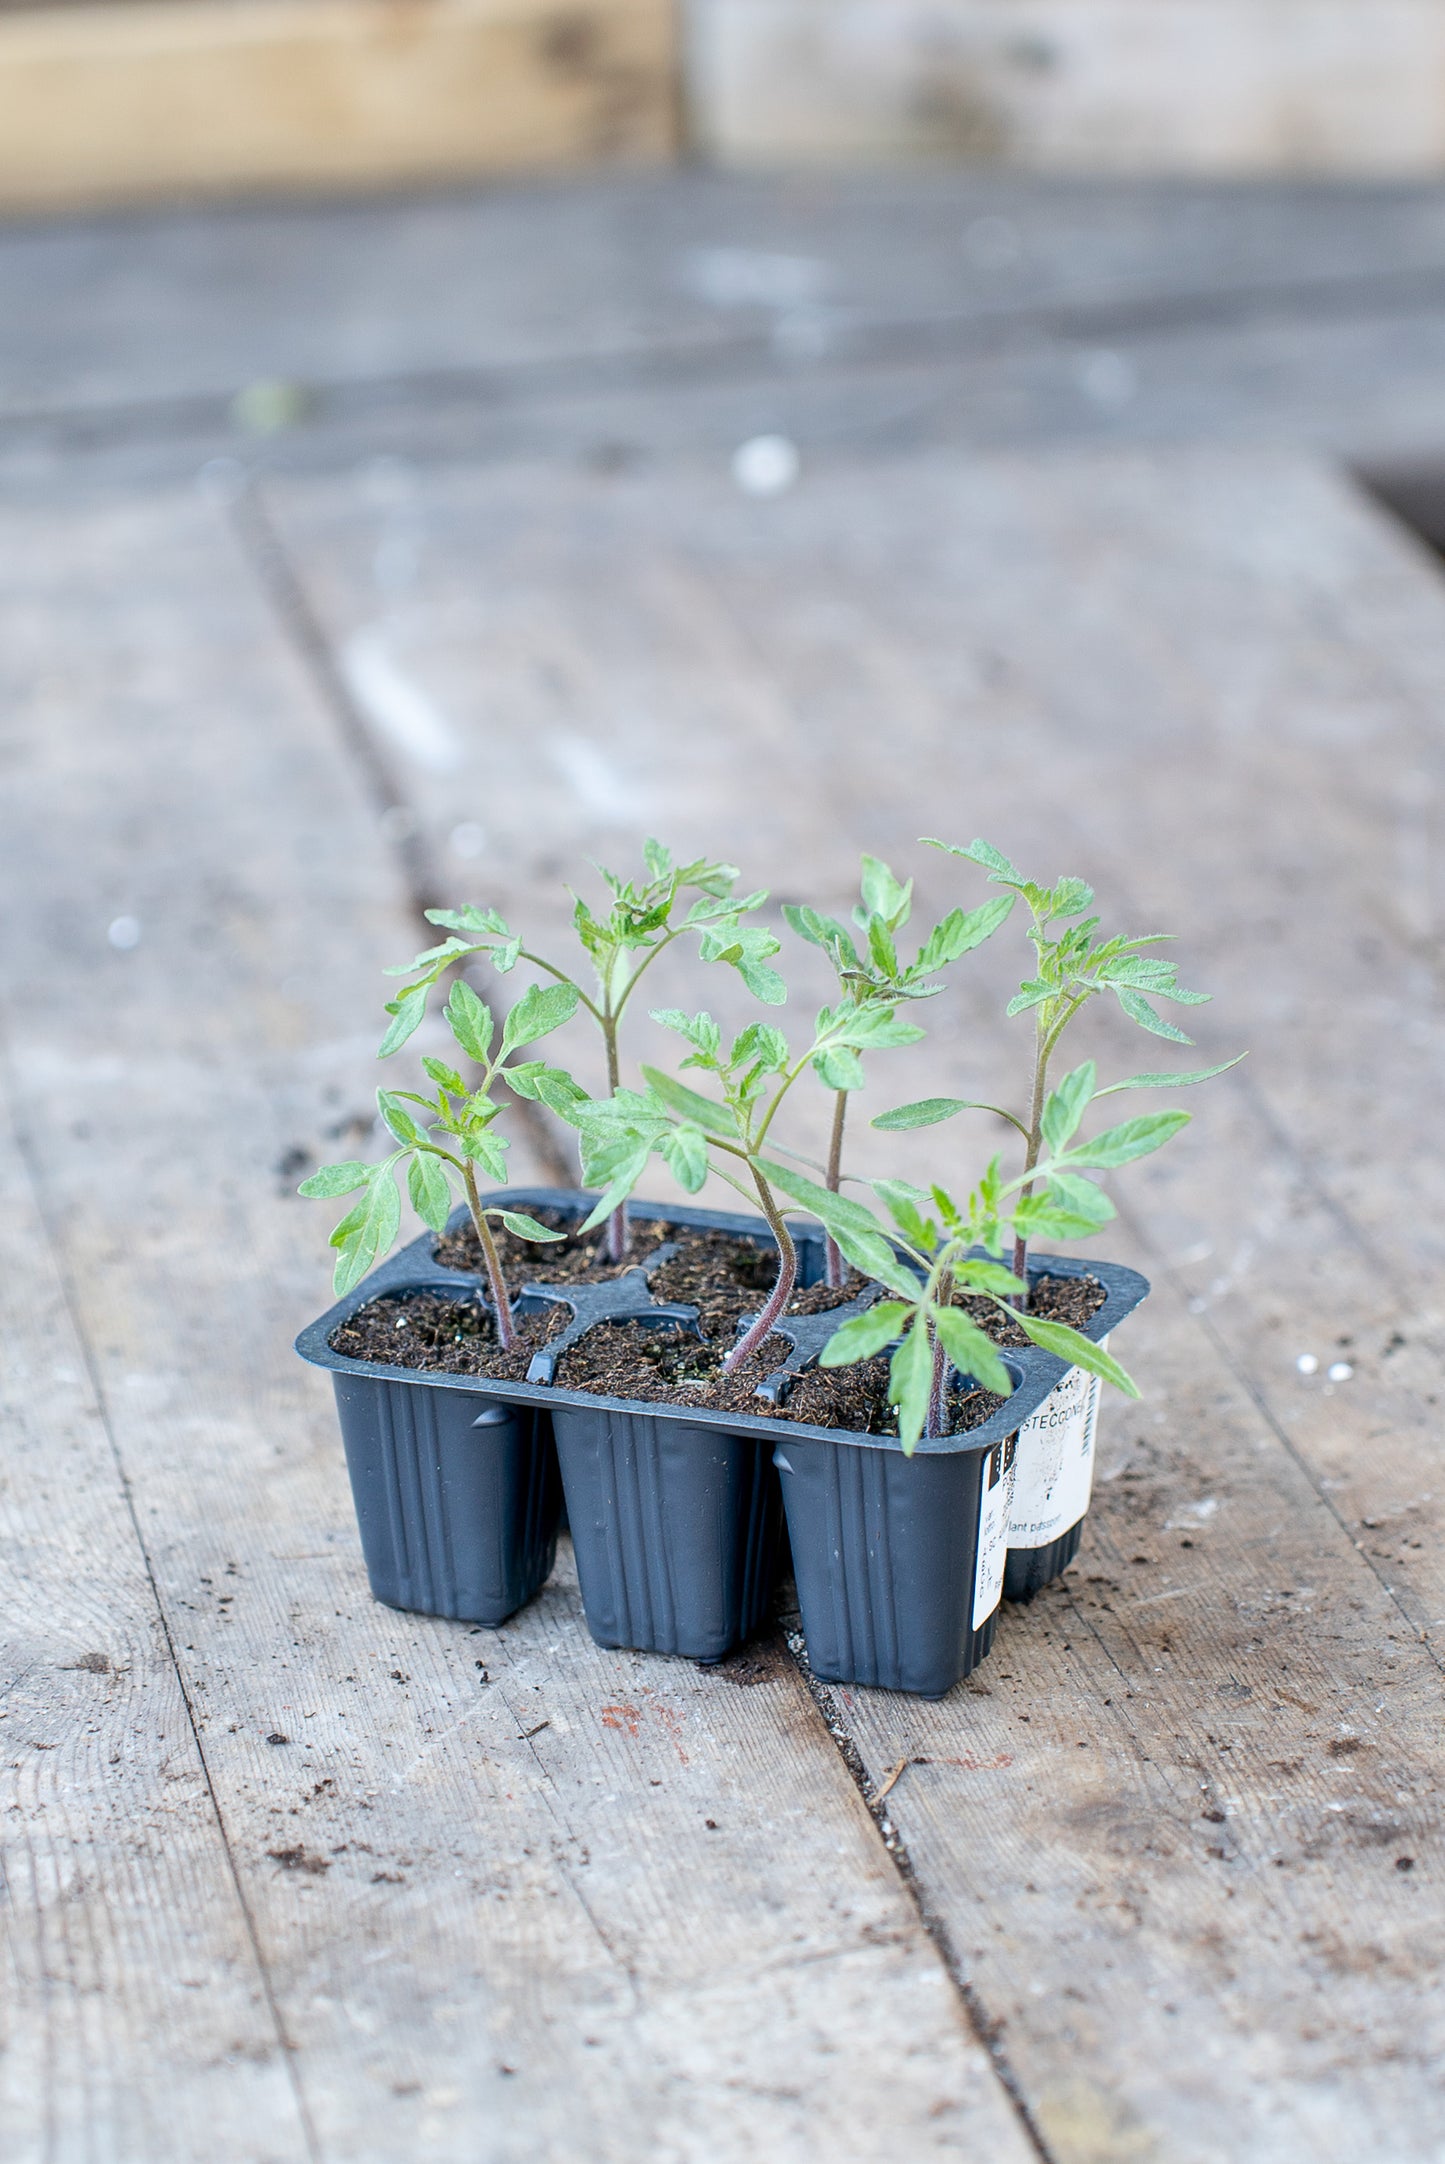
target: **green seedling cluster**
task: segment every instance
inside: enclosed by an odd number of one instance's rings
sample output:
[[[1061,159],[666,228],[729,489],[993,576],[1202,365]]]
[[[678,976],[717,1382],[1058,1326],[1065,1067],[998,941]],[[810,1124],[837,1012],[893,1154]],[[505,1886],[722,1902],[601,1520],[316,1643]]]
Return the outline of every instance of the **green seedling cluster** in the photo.
[[[445,973],[474,956],[484,955],[495,972],[506,976],[521,962],[535,967],[576,994],[575,1004],[589,1015],[602,1037],[609,1093],[621,1086],[620,1031],[625,1011],[643,975],[672,943],[687,934],[696,936],[700,961],[730,964],[760,1003],[780,1006],[787,995],[782,977],[768,965],[781,943],[767,928],[743,921],[768,898],[763,890],[739,897],[732,892],[741,874],[737,867],[700,858],[680,865],[660,843],[650,839],[644,846],[645,878],[629,882],[600,867],[611,902],[600,916],[581,897],[574,897],[573,928],[590,969],[591,991],[559,962],[526,946],[496,910],[469,904],[460,910],[428,909],[427,920],[450,932],[447,939],[387,973],[413,979],[387,1007],[393,1018],[379,1054],[387,1057],[407,1041],[424,1019],[429,991]],[[619,1205],[609,1224],[608,1251],[614,1261],[626,1257],[626,1214]],[[566,1107],[539,1092],[556,1112]]]
[[[620,1027],[636,987],[656,958],[684,934],[695,938],[699,962],[730,965],[752,997],[770,1009],[785,1003],[779,939],[752,918],[767,895],[736,893],[737,868],[703,858],[683,863],[649,840],[640,880],[602,873],[610,901],[602,914],[574,897],[573,926],[587,963],[585,984],[513,933],[497,910],[476,905],[427,913],[450,936],[393,973],[409,980],[389,1006],[381,1057],[391,1057],[421,1026],[432,987],[479,955],[501,976],[525,964],[551,980],[525,991],[501,1025],[463,978],[452,983],[444,1015],[480,1082],[429,1056],[422,1064],[435,1092],[379,1091],[379,1112],[397,1146],[381,1163],[327,1166],[302,1185],[309,1196],[365,1192],[334,1232],[337,1292],[350,1291],[390,1247],[400,1226],[399,1169],[422,1221],[441,1231],[459,1188],[476,1229],[501,1345],[511,1346],[515,1329],[491,1224],[538,1241],[561,1236],[527,1215],[484,1202],[476,1172],[506,1179],[505,1090],[541,1103],[578,1131],[583,1183],[599,1192],[583,1231],[605,1224],[611,1259],[627,1254],[627,1203],[656,1155],[690,1195],[715,1178],[759,1205],[779,1255],[775,1284],[723,1363],[732,1371],[759,1349],[787,1308],[797,1282],[797,1249],[788,1220],[802,1213],[824,1228],[829,1284],[842,1287],[850,1264],[887,1295],[837,1330],[821,1361],[835,1368],[891,1350],[889,1387],[904,1451],[946,1431],[952,1370],[1006,1396],[1012,1377],[971,1302],[1004,1309],[1034,1344],[1136,1395],[1125,1370],[1081,1332],[1031,1312],[1028,1250],[1034,1239],[1073,1240],[1095,1235],[1116,1213],[1094,1177],[1161,1148],[1190,1118],[1183,1110],[1146,1113],[1081,1139],[1089,1106],[1120,1091],[1200,1083],[1236,1062],[1185,1073],[1142,1073],[1100,1087],[1093,1060],[1049,1081],[1063,1033],[1092,999],[1109,992],[1128,1019],[1158,1037],[1190,1043],[1154,1003],[1197,1004],[1207,996],[1180,987],[1172,964],[1147,952],[1168,935],[1104,936],[1083,881],[1031,882],[987,843],[932,844],[981,867],[1003,892],[949,911],[906,959],[898,945],[912,912],[912,889],[876,857],[865,857],[852,928],[806,905],[784,905],[786,924],[831,964],[836,996],[794,1040],[768,1019],[751,1020],[727,1043],[710,1013],[659,1008],[652,1017],[684,1042],[676,1074],[646,1063],[624,1084]],[[921,1040],[917,1009],[944,991],[941,975],[989,938],[1023,905],[1031,966],[1007,1012],[1034,1014],[1034,1043],[1026,1107],[933,1096],[874,1118],[883,1133],[930,1127],[972,1108],[994,1112],[1017,1130],[1021,1165],[1010,1177],[996,1154],[960,1204],[947,1184],[849,1178],[842,1165],[849,1099],[866,1084],[865,1057]],[[608,1091],[591,1096],[563,1066],[515,1055],[570,1022],[583,1011],[603,1037]],[[831,1096],[827,1161],[814,1160],[783,1138],[796,1084],[808,1074]],[[883,1212],[842,1191],[866,1186]]]

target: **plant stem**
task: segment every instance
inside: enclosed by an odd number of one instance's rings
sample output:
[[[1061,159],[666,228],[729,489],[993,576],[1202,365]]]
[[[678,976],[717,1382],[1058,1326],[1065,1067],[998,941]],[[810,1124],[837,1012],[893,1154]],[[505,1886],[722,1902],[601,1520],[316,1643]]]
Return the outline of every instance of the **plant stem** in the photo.
[[[841,1090],[836,1093],[826,1176],[826,1186],[830,1192],[836,1193],[840,1190],[842,1149],[847,1110],[847,1092]],[[832,1237],[828,1236],[825,1244],[826,1266],[826,1282],[830,1288],[841,1289],[845,1282],[845,1270],[841,1252]]]
[[[619,1264],[625,1259],[629,1244],[629,1228],[626,1202],[624,1200],[610,1215],[607,1221],[606,1250],[608,1261]],[[607,1012],[602,1019],[602,1024],[607,1057],[609,1096],[614,1095],[619,1085],[620,1073],[617,1039],[617,1017],[611,1010],[609,993]]]
[[[1038,1160],[1041,1143],[1041,1128],[1047,1069],[1052,1042],[1041,1011],[1036,1022],[1036,1059],[1026,1144],[1024,1171],[1025,1181],[1021,1199],[1032,1194],[1032,1182],[1027,1179]],[[1027,1243],[1024,1237],[1016,1234],[1012,1264],[1013,1274],[1027,1284]],[[1015,1305],[1020,1311],[1028,1310],[1030,1294],[1026,1291],[1015,1298]]]
[[[927,1437],[940,1437],[946,1433],[946,1385],[947,1359],[941,1339],[935,1334],[933,1346],[933,1362],[927,1419],[924,1432]],[[941,1306],[950,1303],[953,1282],[951,1273],[945,1270],[940,1273],[935,1297]]]
[[[1043,1008],[1038,1011],[1036,1022],[1036,1059],[1033,1090],[1026,1144],[1024,1198],[1032,1193],[1032,1183],[1028,1178],[1038,1160],[1042,1143],[1041,1125],[1046,1096],[1046,1080],[1050,1058],[1064,1030],[1089,996],[1086,991],[1068,1000],[1062,1011],[1050,1025],[1045,1023]],[[1015,1237],[1012,1271],[1026,1283],[1027,1243],[1023,1238]],[[1031,1299],[1027,1291],[1014,1301],[1018,1311],[1027,1311]]]
[[[778,1245],[779,1269],[777,1280],[765,1306],[743,1337],[723,1361],[723,1372],[730,1373],[737,1369],[767,1338],[786,1308],[796,1281],[797,1258],[794,1243],[771,1190],[757,1164],[753,1163],[751,1168],[758,1196],[768,1223]]]
[[[467,1160],[463,1169],[469,1211],[482,1248],[489,1288],[493,1301],[499,1345],[503,1351],[511,1351],[515,1341],[514,1319],[499,1256],[481,1202],[473,1164]]]

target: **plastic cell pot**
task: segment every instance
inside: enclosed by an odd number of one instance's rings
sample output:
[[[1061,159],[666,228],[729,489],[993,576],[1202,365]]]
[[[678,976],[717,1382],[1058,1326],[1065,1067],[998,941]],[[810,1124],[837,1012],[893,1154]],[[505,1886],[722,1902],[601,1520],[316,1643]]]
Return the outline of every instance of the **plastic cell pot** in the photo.
[[[968,1674],[991,1649],[1003,1582],[1014,1464],[1014,1427],[1029,1407],[1029,1384],[1011,1352],[1004,1360],[1016,1381],[1015,1395],[980,1426],[959,1436],[922,1441],[910,1458],[893,1437],[841,1436],[799,1426],[778,1434],[773,1461],[781,1477],[799,1604],[811,1668],[822,1681],[875,1686],[937,1698]]]
[[[1059,1576],[1078,1553],[1091,1496],[1095,1457],[1095,1435],[1102,1387],[1100,1379],[1031,1348],[1016,1355],[1029,1369],[1033,1380],[1046,1379],[1048,1386],[1038,1406],[1019,1427],[1003,1592],[1009,1601],[1024,1602]],[[1029,1276],[1093,1276],[1105,1287],[1106,1300],[1083,1327],[1083,1334],[1101,1344],[1149,1293],[1148,1280],[1125,1266],[1076,1258],[1030,1257]]]
[[[782,1509],[770,1456],[777,1420],[602,1397],[538,1379],[523,1383],[428,1372],[351,1359],[329,1345],[337,1326],[374,1298],[426,1291],[478,1296],[475,1278],[437,1264],[428,1232],[384,1263],[296,1340],[301,1356],[332,1372],[368,1572],[376,1598],[424,1612],[498,1623],[539,1589],[552,1567],[560,1495],[564,1491],[588,1628],[599,1643],[716,1661],[756,1628],[767,1613],[777,1567]],[[677,1227],[724,1230],[768,1249],[774,1244],[761,1220],[740,1214],[636,1202],[632,1214]],[[515,1189],[487,1199],[586,1215],[596,1197],[568,1190]],[[805,1229],[798,1238],[800,1283],[814,1282],[824,1267],[822,1236]],[[517,1298],[519,1311],[582,1292],[561,1284],[544,1294],[545,1263],[538,1263],[538,1292]],[[629,1296],[628,1313],[645,1323],[654,1318]],[[655,1302],[655,1320],[675,1322],[677,1311]],[[482,1556],[488,1558],[487,1596],[477,1593]],[[459,1556],[473,1569],[464,1592],[458,1577]]]
[[[560,1492],[546,1411],[534,1405],[512,1405],[469,1390],[419,1390],[411,1378],[392,1370],[388,1376],[335,1371],[334,1386],[362,1548],[373,1597],[392,1606],[496,1627],[532,1597],[554,1567]]]

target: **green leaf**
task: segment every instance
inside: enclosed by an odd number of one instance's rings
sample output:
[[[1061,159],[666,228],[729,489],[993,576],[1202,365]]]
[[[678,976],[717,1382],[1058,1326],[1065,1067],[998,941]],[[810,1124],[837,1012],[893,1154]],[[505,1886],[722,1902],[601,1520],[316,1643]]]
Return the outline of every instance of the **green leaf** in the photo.
[[[869,1002],[851,1009],[835,1010],[830,1034],[836,1043],[861,1049],[898,1047],[920,1041],[926,1033],[919,1025],[905,1020],[890,1005]]]
[[[349,1193],[366,1184],[372,1175],[373,1167],[359,1161],[351,1160],[321,1167],[301,1183],[297,1190],[300,1195],[310,1198],[330,1198]]]
[[[971,912],[955,909],[936,926],[920,951],[915,967],[918,974],[928,974],[946,966],[983,943],[1000,927],[1012,911],[1016,896],[1011,892],[990,899]]]
[[[1094,890],[1078,878],[1065,878],[1060,880],[1052,891],[1048,913],[1051,918],[1067,918],[1081,915],[1088,909],[1094,898]]]
[[[881,917],[890,930],[895,930],[907,920],[912,892],[912,882],[901,884],[881,859],[864,853],[861,862],[861,888],[864,910],[868,916]]]
[[[394,1137],[405,1146],[413,1148],[426,1142],[427,1134],[403,1107],[396,1093],[378,1090],[377,1103],[383,1120]]]
[[[1041,1133],[1050,1153],[1056,1153],[1062,1149],[1076,1131],[1094,1092],[1096,1069],[1094,1062],[1086,1061],[1063,1078],[1048,1097],[1042,1114]]]
[[[938,1231],[921,1216],[918,1204],[929,1199],[926,1192],[907,1183],[883,1179],[869,1183],[884,1202],[895,1222],[913,1247],[927,1254],[936,1244]]]
[[[465,981],[458,980],[453,985],[443,1013],[456,1040],[468,1056],[482,1066],[487,1063],[494,1027],[492,1012]]]
[[[1171,1041],[1187,1044],[1195,1042],[1183,1032],[1157,1015],[1146,999],[1137,991],[1121,988],[1115,993],[1125,1014],[1148,1032]]]
[[[509,1012],[504,1026],[500,1057],[504,1060],[509,1053],[547,1035],[571,1019],[579,1003],[580,994],[577,987],[569,982],[531,986]]]
[[[672,1031],[683,1036],[708,1063],[715,1061],[720,1050],[721,1034],[719,1026],[709,1013],[701,1011],[690,1017],[683,1009],[652,1010],[652,1019]]]
[[[391,976],[409,976],[421,969],[426,969],[431,980],[435,980],[452,957],[477,951],[473,944],[463,939],[452,937],[446,941],[422,952],[406,965],[390,965],[384,968],[382,973]]]
[[[365,1200],[349,1213],[332,1234],[332,1243],[338,1250],[333,1283],[339,1297],[353,1289],[394,1242],[400,1223],[400,1199],[390,1164],[374,1169]]]
[[[749,991],[766,1005],[786,1004],[787,990],[785,981],[779,973],[745,954],[736,963],[738,973]]]
[[[506,1229],[516,1237],[525,1241],[550,1243],[564,1240],[568,1236],[565,1231],[548,1227],[527,1213],[507,1210],[486,1213],[499,1215]]]
[[[603,1223],[631,1194],[649,1161],[651,1153],[650,1145],[640,1144],[620,1162],[615,1174],[578,1230],[584,1233]]]
[[[1247,1052],[1237,1055],[1232,1059],[1204,1069],[1185,1073],[1141,1073],[1095,1091],[1095,1099],[1132,1088],[1155,1087],[1182,1087],[1201,1083],[1233,1068],[1248,1056]]]
[[[791,1168],[764,1162],[761,1168],[770,1182],[818,1219],[848,1261],[863,1273],[911,1299],[919,1293],[919,1280],[899,1258],[874,1217],[862,1205],[817,1185]]]
[[[426,1055],[422,1062],[424,1070],[431,1079],[453,1096],[464,1097],[468,1094],[466,1085],[456,1071],[441,1060]]]
[[[407,1174],[409,1196],[415,1212],[429,1228],[438,1233],[444,1232],[451,1207],[451,1191],[441,1162],[429,1152],[418,1151],[413,1154],[408,1163]]]
[[[745,1027],[735,1040],[728,1057],[729,1070],[757,1062],[767,1072],[781,1072],[788,1065],[789,1047],[783,1032],[770,1025],[754,1023]]]
[[[745,984],[764,1004],[779,1005],[786,1001],[786,987],[780,975],[767,966],[768,957],[780,952],[780,941],[763,927],[741,925],[730,919],[720,926],[704,930],[699,945],[699,958],[705,962],[722,961],[736,967]]]
[[[835,1046],[817,1054],[812,1061],[813,1067],[826,1087],[834,1091],[849,1092],[864,1088],[866,1079],[862,1063],[855,1051],[841,1046]]]
[[[954,1281],[968,1289],[987,1293],[1010,1301],[1025,1292],[1026,1288],[1022,1280],[1001,1264],[974,1257],[964,1257],[953,1266]]]
[[[506,1079],[509,1086],[517,1095],[541,1101],[561,1117],[570,1119],[576,1106],[589,1101],[584,1089],[564,1070],[540,1061],[515,1064],[506,1070]]]
[[[932,1350],[924,1318],[919,1315],[893,1356],[890,1365],[889,1398],[898,1413],[900,1441],[905,1455],[911,1456],[926,1426],[933,1368]]]
[[[869,956],[876,970],[891,981],[899,976],[899,964],[896,946],[889,928],[883,919],[872,915],[866,921]]]
[[[819,1366],[833,1368],[850,1365],[875,1355],[899,1337],[914,1309],[899,1300],[880,1303],[840,1325],[819,1355]]]
[[[1082,1239],[1092,1236],[1099,1228],[1100,1221],[1095,1213],[1084,1214],[1059,1205],[1050,1195],[1037,1195],[1021,1198],[1014,1211],[1013,1224],[1018,1236],[1030,1241],[1041,1238],[1061,1240]]]
[[[711,1101],[657,1069],[644,1065],[642,1072],[652,1091],[671,1111],[709,1132],[736,1139],[738,1132],[737,1119],[729,1106]]]
[[[1141,1396],[1139,1390],[1122,1366],[1103,1348],[1068,1326],[1025,1313],[1019,1313],[1016,1319],[1032,1341],[1048,1352],[1102,1378],[1133,1398]]]
[[[873,1128],[887,1132],[902,1132],[939,1123],[970,1107],[969,1101],[950,1098],[928,1098],[899,1107],[875,1117],[870,1123]]]
[[[394,1001],[386,1002],[385,1011],[393,1017],[378,1050],[378,1058],[389,1057],[415,1033],[425,1015],[428,987],[424,982],[405,991]]]
[[[970,1377],[987,1389],[1005,1398],[1013,1393],[1013,1379],[989,1336],[978,1324],[955,1308],[935,1308],[932,1312],[933,1327],[951,1362],[962,1376]]]
[[[506,1177],[506,1143],[502,1139],[481,1128],[470,1131],[459,1139],[464,1156],[481,1165],[493,1178],[504,1181]]]
[[[1050,1174],[1048,1183],[1050,1196],[1067,1210],[1100,1227],[1113,1220],[1117,1214],[1113,1204],[1095,1183],[1078,1174],[1055,1170]]]
[[[430,908],[424,912],[428,921],[457,932],[491,934],[506,938],[510,936],[504,919],[495,910],[467,904],[457,911]]]
[[[1128,1120],[1070,1151],[1060,1162],[1061,1168],[1107,1168],[1124,1164],[1157,1150],[1191,1120],[1191,1114],[1182,1110],[1171,1110]]]
[[[824,917],[809,906],[785,903],[781,906],[784,919],[797,936],[825,951],[833,951],[840,939],[846,941],[847,935],[835,920]]]
[[[1039,1005],[1054,994],[1057,988],[1042,978],[1025,982],[1007,1005],[1006,1014],[1010,1017]]]
[[[662,1155],[669,1168],[687,1192],[696,1193],[703,1185],[708,1174],[706,1137],[698,1128],[689,1126],[675,1129],[669,1133],[662,1145]]]
[[[983,840],[975,838],[967,847],[948,843],[933,837],[922,837],[926,844],[979,864],[1000,878],[1016,884],[1021,883],[1022,876],[1009,860]]]

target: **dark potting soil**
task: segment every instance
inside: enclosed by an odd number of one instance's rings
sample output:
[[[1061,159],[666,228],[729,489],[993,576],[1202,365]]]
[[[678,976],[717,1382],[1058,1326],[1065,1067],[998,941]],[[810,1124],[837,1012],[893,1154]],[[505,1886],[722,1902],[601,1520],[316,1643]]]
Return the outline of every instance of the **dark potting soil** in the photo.
[[[871,1434],[895,1434],[898,1422],[887,1397],[889,1360],[886,1354],[841,1370],[812,1369],[800,1376],[780,1406],[754,1395],[759,1385],[784,1362],[791,1348],[782,1336],[771,1336],[743,1366],[728,1375],[721,1369],[726,1347],[720,1337],[707,1344],[683,1329],[651,1327],[631,1322],[598,1325],[562,1358],[557,1381],[566,1388],[613,1397],[727,1411]],[[950,1393],[948,1433],[963,1432],[987,1419],[1003,1400],[980,1389]],[[833,1294],[834,1305],[846,1295]]]
[[[896,1433],[896,1418],[887,1396],[889,1359],[886,1353],[841,1370],[810,1369],[796,1379],[781,1406],[755,1395],[758,1385],[786,1361],[792,1348],[782,1336],[772,1335],[741,1369],[725,1375],[721,1366],[742,1318],[756,1312],[775,1280],[775,1254],[724,1231],[674,1231],[679,1250],[650,1275],[655,1297],[698,1307],[698,1331],[628,1322],[600,1324],[563,1357],[556,1380],[559,1387],[624,1399],[728,1411],[878,1435]],[[514,1346],[501,1351],[490,1314],[471,1299],[418,1293],[374,1299],[331,1334],[331,1348],[349,1357],[408,1369],[523,1381],[534,1353],[566,1327],[571,1313],[561,1305],[517,1319]],[[658,1220],[633,1225],[629,1257],[621,1266],[606,1261],[603,1232],[558,1244],[528,1243],[501,1234],[508,1285],[607,1279],[647,1258],[670,1229]],[[1032,1312],[1081,1328],[1106,1300],[1105,1289],[1096,1278],[1043,1277],[1034,1282]],[[986,1420],[1005,1401],[982,1389],[952,1392],[947,1433],[962,1433]],[[789,1300],[789,1315],[821,1314],[855,1297],[866,1281],[851,1271],[846,1287],[803,1287]],[[1001,1346],[1028,1344],[1018,1324],[986,1299],[959,1300]],[[452,1267],[473,1268],[480,1257],[475,1232],[469,1227],[437,1244],[436,1257]],[[545,1222],[564,1223],[562,1212],[538,1211]]]
[[[660,1264],[648,1278],[656,1299],[693,1305],[698,1308],[698,1328],[705,1341],[722,1341],[724,1348],[732,1344],[738,1321],[759,1311],[776,1281],[778,1263],[776,1251],[740,1240],[733,1234],[712,1229],[678,1233],[678,1252]],[[795,1291],[786,1310],[791,1316],[823,1313],[855,1297],[867,1281],[852,1271],[844,1288],[829,1288],[825,1283]],[[781,1353],[766,1372],[780,1364]]]
[[[1065,1277],[1043,1276],[1033,1281],[1030,1312],[1044,1319],[1082,1329],[1107,1299],[1107,1292],[1101,1282],[1093,1277]],[[1015,1319],[989,1299],[975,1297],[957,1297],[954,1304],[965,1310],[999,1346],[1021,1348],[1031,1343]]]
[[[556,1243],[520,1240],[499,1223],[492,1227],[508,1290],[515,1292],[525,1282],[606,1281],[647,1259],[668,1236],[668,1226],[656,1220],[632,1220],[628,1254],[620,1264],[606,1257],[606,1225],[580,1236],[565,1229],[579,1221],[570,1213],[548,1206],[533,1207],[518,1206],[540,1223],[564,1231],[566,1236]],[[433,1247],[433,1258],[444,1267],[465,1271],[481,1278],[483,1267],[482,1249],[474,1227],[468,1222],[454,1232],[439,1236]]]
[[[492,1317],[474,1301],[443,1295],[413,1293],[374,1299],[337,1327],[328,1341],[333,1350],[347,1357],[429,1372],[484,1376],[504,1380],[524,1381],[532,1356],[566,1325],[570,1312],[559,1305],[537,1314],[516,1317],[514,1346],[504,1353],[498,1345]]]

